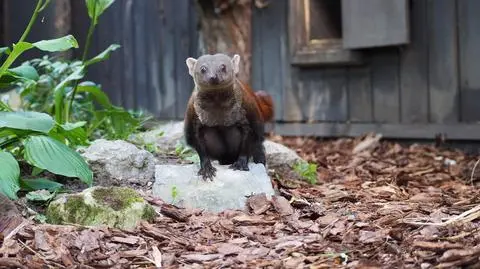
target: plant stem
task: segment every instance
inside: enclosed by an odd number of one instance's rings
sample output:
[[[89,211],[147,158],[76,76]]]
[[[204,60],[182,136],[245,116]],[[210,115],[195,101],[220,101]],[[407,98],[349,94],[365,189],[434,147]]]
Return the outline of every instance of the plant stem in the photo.
[[[93,14],[88,31],[84,49],[82,57],[82,63],[85,62],[85,61],[87,57],[88,51],[91,41],[92,36],[95,28],[96,22],[96,11],[97,1],[99,0],[95,0],[94,6],[93,9]],[[70,115],[70,113],[71,109],[72,111],[73,103],[77,91],[77,87],[80,80],[76,80],[74,84],[72,93],[70,99],[69,104],[66,108],[65,115],[65,119],[68,123]]]
[[[32,27],[39,13],[43,0],[38,0],[33,14],[31,18],[27,27],[22,35],[19,40],[18,43],[23,42],[26,38],[31,30]]]

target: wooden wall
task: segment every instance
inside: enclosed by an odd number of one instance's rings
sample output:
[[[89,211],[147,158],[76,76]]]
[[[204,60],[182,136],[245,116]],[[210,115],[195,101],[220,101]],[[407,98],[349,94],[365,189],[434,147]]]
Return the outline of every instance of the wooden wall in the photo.
[[[477,107],[480,99],[480,18],[477,14],[480,9],[480,0],[413,0],[409,1],[410,15],[410,43],[405,46],[396,46],[361,50],[365,57],[365,64],[358,66],[321,67],[298,67],[291,63],[288,23],[289,0],[274,0],[265,9],[253,7],[252,66],[252,79],[254,88],[266,90],[272,94],[276,105],[276,117],[275,132],[280,134],[333,136],[356,135],[371,131],[382,132],[386,137],[403,138],[431,138],[438,133],[445,133],[448,137],[458,139],[480,139],[480,125],[475,123],[480,119],[480,111]],[[198,40],[196,11],[192,0],[173,1],[167,0],[117,0],[113,6],[102,16],[89,54],[94,55],[113,43],[121,44],[122,48],[114,52],[110,60],[95,66],[88,73],[89,78],[101,83],[115,103],[130,108],[145,109],[162,119],[182,119],[186,103],[191,91],[192,84],[185,65],[185,59],[190,56],[198,57]],[[10,18],[7,25],[13,40],[24,28],[31,13],[21,12],[29,1],[33,11],[34,0],[22,0],[22,5],[17,1],[9,0],[8,14],[20,14]],[[82,49],[88,25],[84,1],[70,0],[73,12],[71,31],[80,42]],[[45,24],[38,25],[31,39],[53,37],[51,27]],[[47,15],[46,21],[53,19]]]
[[[288,47],[288,0],[272,1],[268,8],[254,11],[254,45],[253,57],[256,61],[253,66],[255,75],[254,86],[274,93],[276,102],[280,106],[277,110],[277,121],[285,123],[276,125],[277,133],[297,135],[301,134],[330,136],[355,135],[370,131],[378,131],[392,137],[417,138],[432,138],[437,133],[446,133],[449,137],[461,139],[480,139],[480,127],[476,123],[480,118],[480,49],[480,17],[476,14],[480,7],[480,0],[410,0],[410,45],[368,49],[362,50],[365,56],[365,64],[360,66],[302,68],[291,65]]]

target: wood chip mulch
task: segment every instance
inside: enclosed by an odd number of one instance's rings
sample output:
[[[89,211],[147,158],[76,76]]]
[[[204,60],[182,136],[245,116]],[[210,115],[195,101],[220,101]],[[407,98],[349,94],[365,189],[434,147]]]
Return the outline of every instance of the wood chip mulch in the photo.
[[[153,223],[142,223],[133,232],[115,229],[37,224],[26,221],[0,240],[0,268],[480,268],[480,262],[480,172],[474,171],[478,156],[468,156],[460,151],[440,149],[430,145],[401,146],[395,143],[379,141],[375,136],[320,142],[313,139],[291,138],[272,138],[294,149],[304,158],[318,165],[318,181],[314,186],[284,174],[273,178],[280,194],[270,201],[263,195],[250,196],[246,206],[248,212],[230,211],[214,214],[178,208],[155,200],[150,200],[163,214]]]

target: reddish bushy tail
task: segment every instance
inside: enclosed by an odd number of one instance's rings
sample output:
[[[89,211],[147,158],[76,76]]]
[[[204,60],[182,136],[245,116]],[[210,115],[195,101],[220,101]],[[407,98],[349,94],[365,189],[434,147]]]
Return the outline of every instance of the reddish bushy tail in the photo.
[[[239,80],[237,80],[246,95],[249,96],[249,101],[252,98],[258,108],[264,122],[267,122],[273,120],[274,114],[274,106],[273,99],[271,95],[264,91],[258,91],[254,92],[251,87],[247,84]]]
[[[270,94],[264,91],[256,91],[255,93],[256,99],[262,115],[263,119],[265,122],[270,121],[273,119],[274,113],[274,108],[273,99]]]

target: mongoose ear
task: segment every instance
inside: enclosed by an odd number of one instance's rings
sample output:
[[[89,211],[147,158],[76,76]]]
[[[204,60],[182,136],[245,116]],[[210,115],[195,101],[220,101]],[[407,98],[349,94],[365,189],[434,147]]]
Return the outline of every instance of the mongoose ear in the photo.
[[[232,59],[233,68],[234,72],[234,74],[238,74],[239,72],[240,67],[239,64],[240,60],[240,56],[237,54],[235,54]]]
[[[195,63],[198,61],[194,58],[190,57],[186,59],[186,64],[188,68],[189,73],[193,78],[194,74],[194,69]]]

